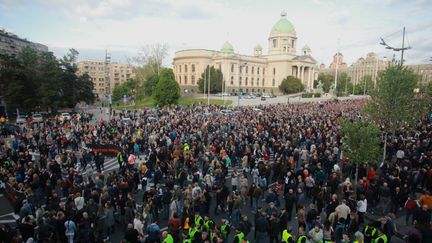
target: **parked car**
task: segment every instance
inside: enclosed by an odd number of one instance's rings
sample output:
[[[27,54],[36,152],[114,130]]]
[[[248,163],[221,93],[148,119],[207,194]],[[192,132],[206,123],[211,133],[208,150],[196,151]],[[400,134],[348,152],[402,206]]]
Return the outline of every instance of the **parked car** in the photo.
[[[43,118],[42,114],[38,113],[34,113],[32,116],[32,122],[35,123],[39,123],[43,122]]]
[[[267,93],[263,93],[262,96],[264,98],[271,98],[271,95]]]
[[[26,115],[22,114],[18,114],[17,118],[15,123],[18,125],[22,125],[22,124],[26,123],[27,120]]]
[[[266,99],[263,95],[261,98],[261,101],[266,101]]]

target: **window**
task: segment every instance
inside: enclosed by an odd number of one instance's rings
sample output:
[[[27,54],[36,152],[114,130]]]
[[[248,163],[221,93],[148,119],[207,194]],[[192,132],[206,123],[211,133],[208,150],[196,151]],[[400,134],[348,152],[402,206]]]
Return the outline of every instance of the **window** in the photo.
[[[264,86],[265,80],[263,77],[262,82],[262,86]]]
[[[254,67],[251,68],[251,73],[254,74]]]
[[[181,82],[181,76],[179,76],[179,82],[181,85],[182,80]]]
[[[273,75],[277,74],[276,73],[276,68],[273,68]]]
[[[240,75],[242,72],[242,67],[240,66],[239,71]]]
[[[188,69],[186,68],[188,68],[186,64],[185,65],[184,69],[186,73],[187,71],[188,73]]]
[[[247,75],[248,71],[248,66],[246,66],[245,74],[246,73]]]
[[[291,43],[291,47],[295,48],[294,47],[294,40],[292,40]]]
[[[179,65],[179,72],[182,72],[182,67],[183,66]]]
[[[239,81],[239,85],[242,85],[242,77],[240,77]]]
[[[195,83],[195,78],[193,74],[191,77],[191,82],[193,86]]]
[[[192,72],[195,72],[195,64],[192,64],[192,68],[191,66]]]
[[[275,79],[273,79],[272,82],[272,86],[275,86]]]
[[[260,74],[260,68],[258,66],[257,70],[257,74]]]
[[[233,81],[234,77],[232,75],[231,78],[230,84],[233,85],[235,83]]]
[[[248,78],[246,76],[245,80],[245,84],[247,87],[248,83]]]
[[[277,46],[277,40],[275,39],[273,39],[273,48],[276,48]]]
[[[262,74],[265,75],[265,68],[263,68]]]
[[[286,47],[284,45],[283,50],[285,53],[286,51]]]
[[[184,76],[184,83],[187,84],[187,76]]]
[[[231,72],[234,72],[234,64],[231,64]]]
[[[251,78],[251,86],[255,85],[254,84],[254,78]]]

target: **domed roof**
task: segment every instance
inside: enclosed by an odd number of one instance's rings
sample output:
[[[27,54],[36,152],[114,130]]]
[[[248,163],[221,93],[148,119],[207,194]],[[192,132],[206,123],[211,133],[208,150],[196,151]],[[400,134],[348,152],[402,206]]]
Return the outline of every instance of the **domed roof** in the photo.
[[[253,48],[257,50],[262,50],[262,46],[259,44],[258,44]]]
[[[295,30],[294,27],[291,22],[286,19],[287,14],[284,10],[281,14],[281,18],[273,27],[271,31],[270,36],[274,35],[283,34],[295,34]]]
[[[221,49],[219,50],[223,53],[231,54],[234,53],[234,49],[232,45],[227,41],[223,44],[223,45]]]
[[[309,46],[307,45],[306,45],[301,49],[304,50],[311,50]]]

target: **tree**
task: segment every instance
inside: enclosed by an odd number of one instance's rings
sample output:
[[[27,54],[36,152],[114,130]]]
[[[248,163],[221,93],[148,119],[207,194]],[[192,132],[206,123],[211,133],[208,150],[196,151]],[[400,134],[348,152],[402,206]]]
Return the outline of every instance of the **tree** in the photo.
[[[323,85],[323,91],[326,93],[328,93],[332,84],[333,84],[334,80],[334,75],[322,73],[321,72],[318,76],[318,80],[322,80],[321,81]],[[315,83],[318,84],[318,83],[319,82]],[[316,85],[315,86],[316,88]]]
[[[154,88],[152,93],[152,97],[154,98],[155,105],[164,106],[175,104],[177,104],[178,100],[180,97],[180,89],[178,84],[175,79],[172,69],[167,68],[163,68],[160,73],[159,80],[157,84]]]
[[[156,73],[151,75],[144,81],[143,88],[144,94],[147,96],[151,96],[152,94],[153,89],[157,84],[159,80],[159,77]]]
[[[282,80],[281,84],[279,85],[279,89],[282,93],[287,94],[289,94],[301,92],[304,90],[304,86],[301,81],[301,80],[295,77],[291,76],[287,76],[286,78]]]
[[[132,60],[140,65],[146,69],[140,71],[144,71],[143,78],[147,78],[150,74],[159,74],[164,60],[168,54],[168,48],[167,44],[156,43],[158,44],[147,45],[142,47],[137,57],[132,58]],[[147,69],[151,73],[145,72]]]
[[[351,93],[352,93],[353,87],[353,85],[347,73],[343,72],[343,73],[338,74],[337,86],[336,88],[338,97],[339,96],[347,95]]]
[[[119,101],[122,97],[126,95],[128,97],[135,96],[136,93],[139,87],[138,85],[138,81],[137,81],[134,79],[128,79],[127,81],[121,84],[115,86],[113,90],[112,97],[114,101]]]
[[[38,52],[28,47],[22,49],[14,56],[4,54],[0,54],[0,87],[3,92],[1,94],[7,105],[9,112],[13,112],[17,108],[23,111],[29,111],[53,108],[74,107],[76,103],[82,101],[91,102],[94,100],[93,85],[88,75],[76,76],[76,66],[75,62],[78,54],[76,50],[72,49],[59,61],[52,53],[46,52]]]
[[[374,88],[374,84],[371,75],[366,75],[364,76],[363,76],[359,83],[356,84],[354,88],[355,91],[354,92],[355,95],[360,95],[367,94]]]
[[[380,127],[372,123],[367,121],[357,120],[347,120],[341,119],[340,122],[342,129],[344,137],[344,141],[343,152],[348,158],[356,166],[355,181],[357,183],[358,175],[358,165],[364,163],[374,163],[380,158],[381,152],[381,142],[380,138],[381,132]]]
[[[201,77],[198,81],[198,88],[200,92],[207,93],[209,85],[210,85],[210,93],[214,94],[215,93],[222,92],[222,85],[226,85],[224,84],[226,83],[223,84],[223,76],[222,71],[213,67],[206,66],[208,67],[205,70],[201,75]],[[204,87],[206,87],[206,90],[204,90]],[[210,78],[210,83],[209,80],[209,76]]]
[[[427,101],[415,93],[415,89],[419,80],[419,76],[415,74],[413,70],[405,66],[397,64],[391,64],[385,70],[378,75],[376,89],[370,92],[371,99],[365,108],[365,112],[372,117],[374,121],[381,125],[384,129],[383,137],[384,141],[383,162],[386,156],[387,136],[390,135],[392,136],[397,128],[402,125],[412,124],[418,121],[427,111]]]

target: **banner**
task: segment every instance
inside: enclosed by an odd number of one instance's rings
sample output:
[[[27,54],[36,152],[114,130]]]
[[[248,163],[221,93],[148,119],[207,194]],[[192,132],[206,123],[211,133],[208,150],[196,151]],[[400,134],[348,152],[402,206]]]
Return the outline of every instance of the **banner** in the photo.
[[[105,155],[116,155],[121,151],[122,151],[121,147],[111,144],[88,144],[87,147],[91,149],[93,153],[101,153]]]

